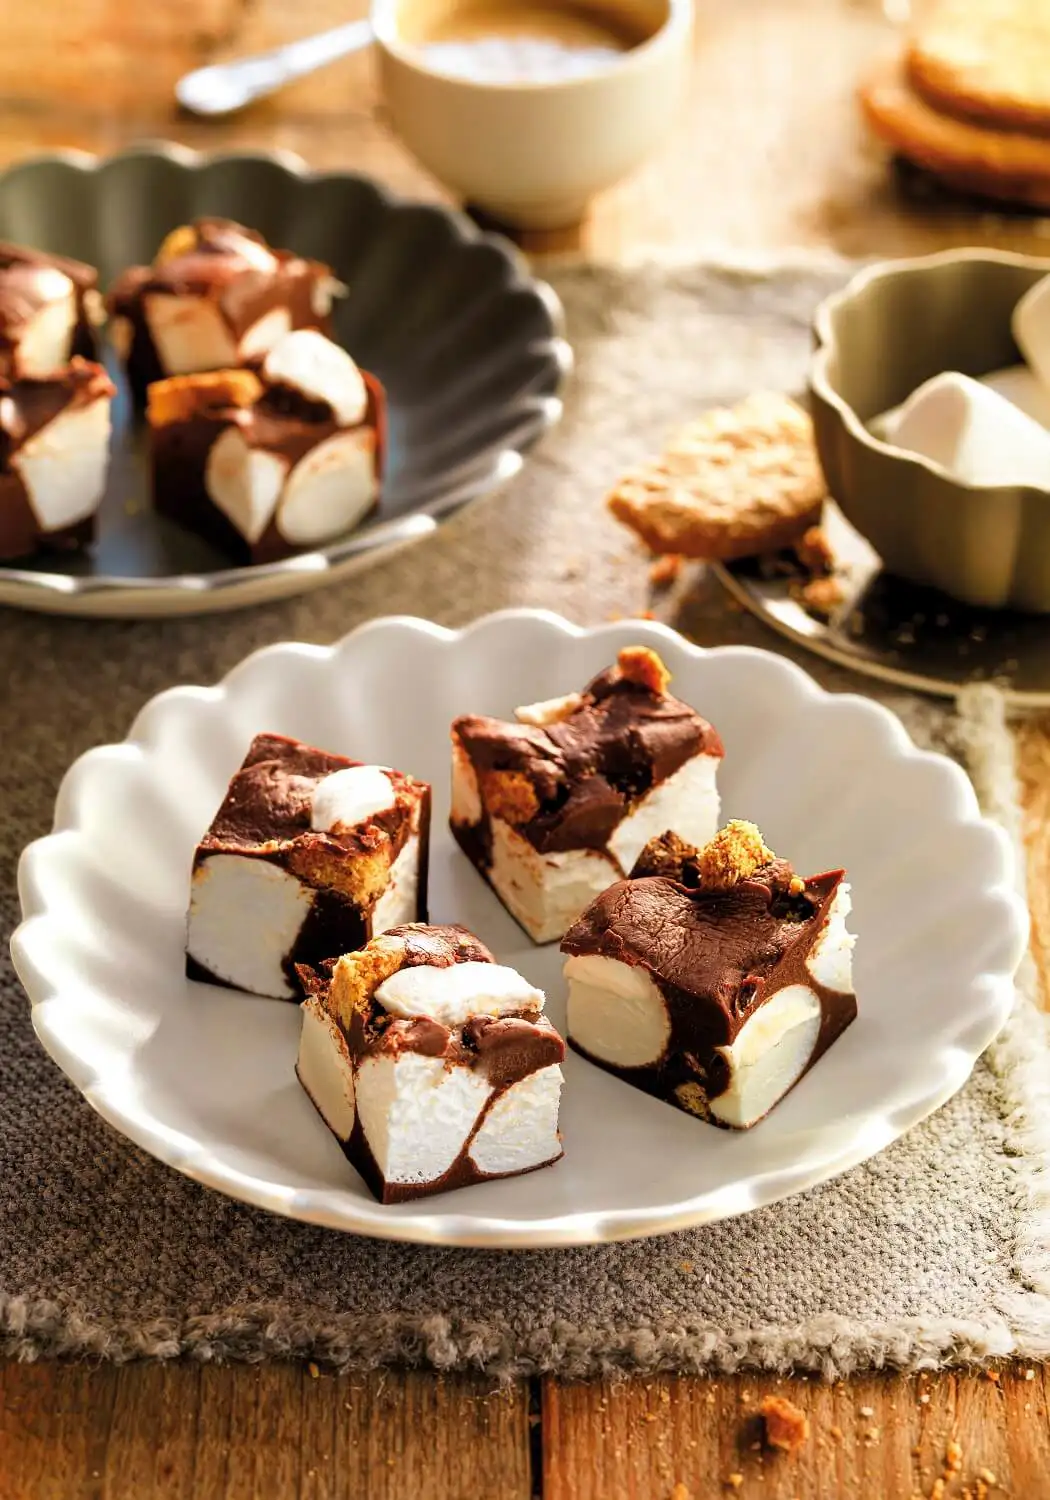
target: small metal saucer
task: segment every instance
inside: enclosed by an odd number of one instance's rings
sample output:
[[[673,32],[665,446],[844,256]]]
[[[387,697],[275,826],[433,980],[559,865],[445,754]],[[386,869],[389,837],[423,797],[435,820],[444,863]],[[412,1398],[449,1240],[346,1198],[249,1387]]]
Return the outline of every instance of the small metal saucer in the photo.
[[[878,555],[832,504],[826,508],[825,529],[842,569],[843,601],[828,622],[814,618],[796,598],[798,577],[770,572],[768,565],[754,559],[714,567],[723,584],[739,602],[774,629],[818,655],[869,676],[925,692],[953,697],[965,686],[989,681],[1002,689],[1013,706],[1035,709],[1050,706],[1050,617],[980,609],[957,602],[937,590],[905,582],[885,572]]]

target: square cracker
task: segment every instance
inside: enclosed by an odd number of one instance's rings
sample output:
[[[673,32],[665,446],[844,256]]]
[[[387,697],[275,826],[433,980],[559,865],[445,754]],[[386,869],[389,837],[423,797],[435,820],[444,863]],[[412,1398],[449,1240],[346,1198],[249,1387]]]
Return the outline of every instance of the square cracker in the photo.
[[[792,546],[819,518],[827,490],[815,451],[811,421],[797,404],[777,393],[753,394],[733,408],[712,408],[677,434],[660,457],[626,474],[607,499],[612,514],[632,530],[654,551],[707,560],[731,560]]]

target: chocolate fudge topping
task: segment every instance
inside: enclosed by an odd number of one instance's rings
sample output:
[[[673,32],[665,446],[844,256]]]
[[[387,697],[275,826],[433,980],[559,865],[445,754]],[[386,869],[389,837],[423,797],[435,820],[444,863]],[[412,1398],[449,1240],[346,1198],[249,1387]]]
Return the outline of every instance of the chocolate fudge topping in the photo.
[[[457,963],[474,962],[494,963],[495,959],[490,950],[466,928],[456,924],[436,925],[413,923],[389,929],[383,937],[398,939],[404,943],[404,952],[400,965],[401,969],[420,966],[449,967]]]
[[[595,678],[582,695],[581,707],[567,717],[544,727],[514,724],[481,715],[458,718],[452,729],[480,776],[492,771],[519,773],[535,793],[540,810],[517,830],[541,853],[583,848],[603,849],[632,804],[698,754],[723,755],[723,745],[715,729],[690,707],[666,693],[656,693],[610,668]]]
[[[841,869],[798,882],[789,863],[777,859],[729,888],[706,890],[696,887],[696,851],[678,841],[676,848],[666,838],[652,843],[641,860],[652,866],[662,857],[673,875],[644,875],[614,884],[594,902],[567,934],[561,949],[572,956],[602,956],[646,969],[665,999],[671,1031],[662,1057],[652,1066],[614,1069],[599,1058],[590,1059],[657,1097],[687,1108],[676,1091],[688,1084],[705,1100],[715,1099],[729,1086],[728,1065],[716,1049],[733,1043],[744,1024],[766,1000],[791,984],[804,984],[819,998],[821,1027],[806,1072],[856,1017],[856,996],[825,988],[810,973],[806,963],[824,930],[833,899],[845,877]]]
[[[0,241],[0,375],[11,377],[17,375],[17,346],[32,318],[55,299],[48,285],[50,272],[57,271],[69,278],[73,285],[75,300],[74,325],[71,331],[70,354],[91,360],[97,351],[93,326],[84,299],[97,285],[97,273],[91,266],[79,261]]]
[[[235,340],[267,313],[278,307],[288,309],[291,329],[314,328],[327,334],[330,319],[313,311],[316,285],[333,277],[329,267],[284,250],[273,250],[257,232],[223,218],[200,218],[188,226],[194,236],[190,249],[170,255],[149,267],[130,267],[116,279],[106,300],[111,315],[127,318],[133,331],[127,362],[129,380],[137,399],[143,400],[147,385],[169,373],[161,366],[144,314],[143,299],[146,294],[214,298]]]
[[[660,876],[618,882],[597,898],[566,936],[561,949],[570,955],[599,955],[646,968],[666,996],[673,1022],[678,1011],[687,1017],[691,1036],[697,1045],[712,1046],[731,1044],[747,1019],[766,997],[764,981],[777,969],[777,987],[798,982],[819,990],[804,965],[824,926],[829,906],[845,874],[839,870],[808,879],[801,894],[790,894],[791,866],[780,860],[726,890],[692,889]]]
[[[373,823],[396,839],[407,827],[412,801],[423,785],[397,771],[386,770],[398,801],[394,808],[377,814],[362,831],[331,833],[311,829],[311,801],[317,782],[331,774],[363,763],[322,751],[283,736],[266,734],[255,737],[240,769],[234,775],[225,798],[211,826],[198,847],[205,854],[221,850],[226,852],[269,854],[302,837],[331,841],[354,851]]]
[[[21,475],[11,462],[20,447],[60,414],[114,395],[114,388],[101,366],[77,357],[55,378],[10,380],[0,376],[0,559],[19,558],[40,550],[66,551],[89,543],[94,533],[94,516],[53,532],[42,531]]]
[[[270,450],[287,460],[289,470],[316,446],[342,430],[326,402],[309,400],[285,385],[271,384],[253,406],[247,408],[210,400],[206,387],[202,387],[200,409],[192,419],[150,426],[154,503],[159,513],[198,533],[238,561],[263,563],[287,556],[295,551],[278,530],[276,513],[257,542],[250,544],[208,495],[205,482],[208,457],[215,442],[229,426],[238,426],[248,446]],[[382,385],[367,372],[361,372],[368,394],[368,405],[361,425],[376,431],[375,459],[377,480],[383,476],[386,442],[386,398]]]
[[[477,1016],[454,1028],[427,1016],[405,1018],[389,1015],[374,997],[366,1005],[354,1009],[349,1029],[340,1028],[347,1045],[347,1054],[355,1067],[369,1056],[398,1057],[407,1052],[444,1060],[446,1068],[466,1067],[481,1073],[493,1090],[452,1166],[437,1182],[387,1183],[376,1163],[358,1118],[342,1150],[382,1203],[399,1202],[485,1180],[470,1156],[470,1147],[494,1105],[510,1087],[543,1068],[563,1062],[566,1050],[564,1040],[542,1015]],[[411,924],[383,933],[384,945],[392,938],[402,940],[405,949],[398,969],[423,965],[447,967],[456,962],[495,962],[487,947],[463,927]],[[331,978],[323,970],[302,975],[303,987],[336,1020],[326,1001]]]
[[[293,986],[301,985],[309,992],[327,991],[331,973],[310,973],[329,960],[364,946],[372,936],[371,915],[375,894],[415,830],[420,840],[416,912],[419,922],[427,917],[430,807],[430,786],[385,767],[394,790],[395,804],[354,829],[325,832],[312,829],[312,796],[317,783],[329,774],[362,764],[277,734],[262,734],[254,739],[211,825],[196,848],[194,871],[215,855],[228,854],[261,858],[288,870],[316,893],[291,950],[282,965]],[[189,978],[224,984],[187,956]]]

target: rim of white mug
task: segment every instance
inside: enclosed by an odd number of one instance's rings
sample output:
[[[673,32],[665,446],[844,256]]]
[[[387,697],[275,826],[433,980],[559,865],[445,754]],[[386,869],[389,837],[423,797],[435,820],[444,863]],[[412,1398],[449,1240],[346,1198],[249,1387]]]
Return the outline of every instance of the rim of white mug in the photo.
[[[670,39],[687,36],[692,30],[694,0],[664,0],[668,14],[657,29],[642,42],[607,62],[596,65],[593,70],[571,77],[544,79],[523,79],[510,82],[492,82],[446,71],[428,64],[422,49],[404,40],[397,24],[398,11],[404,0],[373,0],[370,19],[374,37],[379,46],[418,74],[466,89],[487,93],[530,92],[557,92],[584,87],[643,68],[653,52],[665,46]]]

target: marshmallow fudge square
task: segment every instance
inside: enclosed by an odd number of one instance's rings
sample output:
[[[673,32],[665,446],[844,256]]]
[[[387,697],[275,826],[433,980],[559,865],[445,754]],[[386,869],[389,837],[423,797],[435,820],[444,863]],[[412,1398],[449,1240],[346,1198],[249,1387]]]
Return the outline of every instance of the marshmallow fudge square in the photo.
[[[844,871],[837,870],[803,879],[767,848],[754,824],[732,821],[699,851],[670,834],[656,839],[642,852],[629,880],[611,886],[565,935],[569,1043],[585,1057],[634,1086],[715,1125],[744,1129],[761,1120],[829,1048],[858,1014],[852,979],[852,937],[845,926],[852,902]]]
[[[352,761],[274,733],[255,738],[194,858],[187,938],[187,976],[273,998],[299,999],[296,965],[314,965],[360,947],[389,927],[426,918],[430,801],[430,786],[397,771]]]
[[[75,357],[59,372],[45,378],[0,379],[0,559],[15,559],[40,551],[73,551],[87,546],[93,538],[97,513],[103,497],[108,468],[113,386],[100,365]]]
[[[103,320],[104,310],[96,270],[85,263],[0,241],[0,376],[9,379],[49,377],[61,372],[74,356],[92,360],[97,354],[95,327]]]
[[[543,1014],[544,996],[513,969],[497,964],[488,949],[463,927],[410,925],[396,927],[322,971],[303,971],[307,992],[296,1072],[299,1080],[351,1163],[381,1203],[395,1203],[551,1165],[563,1155],[558,1121],[565,1043]]]
[[[114,283],[107,298],[110,341],[125,364],[130,387],[140,404],[150,383],[168,376],[231,368],[264,355],[286,332],[307,327],[327,332],[333,297],[346,292],[327,265],[272,247],[257,232],[222,218],[202,218],[171,231],[160,247],[152,265],[129,267]]]
[[[314,330],[292,332],[275,345],[256,370],[240,369],[177,377],[151,385],[147,404],[156,510],[206,539],[238,562],[269,562],[334,540],[356,526],[378,504],[385,444],[385,396],[378,381],[360,371],[348,353]]]
[[[719,812],[716,772],[725,751],[716,730],[694,710],[667,693],[670,675],[660,658],[646,647],[622,649],[616,664],[596,677],[582,692],[517,709],[515,724],[480,716],[461,717],[452,725],[452,831],[462,849],[530,937],[538,944],[558,940],[594,898],[629,871],[647,841],[669,828],[691,841],[704,843],[717,828]]]

